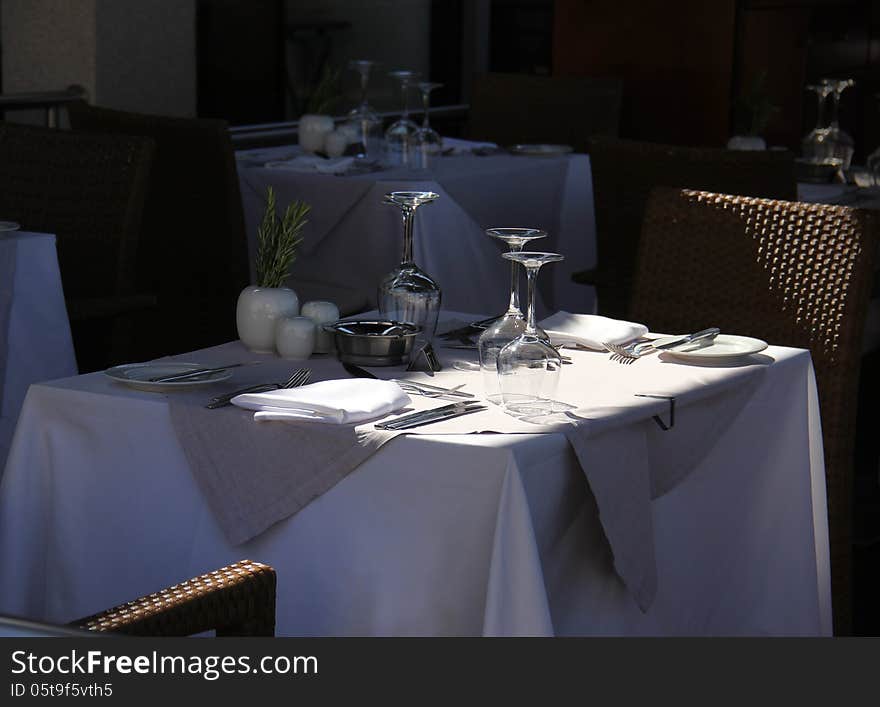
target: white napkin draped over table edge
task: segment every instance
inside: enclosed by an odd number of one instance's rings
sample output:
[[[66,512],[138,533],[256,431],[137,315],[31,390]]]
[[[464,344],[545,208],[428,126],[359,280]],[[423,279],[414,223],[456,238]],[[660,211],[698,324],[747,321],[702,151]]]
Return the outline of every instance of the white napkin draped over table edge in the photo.
[[[381,418],[403,408],[411,402],[410,397],[394,382],[371,379],[339,379],[323,381],[297,388],[276,390],[263,393],[250,393],[237,396],[230,401],[236,406],[256,411],[254,417],[255,421],[308,421],[335,424],[355,424]]]
[[[553,344],[575,343],[599,351],[605,351],[602,341],[614,344],[625,344],[648,334],[648,328],[642,324],[608,318],[599,315],[575,314],[564,311],[559,312],[539,322],[539,326],[549,335]]]

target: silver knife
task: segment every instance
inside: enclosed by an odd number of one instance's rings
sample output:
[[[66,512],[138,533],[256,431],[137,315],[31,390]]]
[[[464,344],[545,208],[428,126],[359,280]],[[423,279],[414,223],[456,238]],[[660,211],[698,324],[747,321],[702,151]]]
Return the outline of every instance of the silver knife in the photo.
[[[409,415],[384,423],[378,423],[374,426],[379,429],[392,430],[406,429],[442,420],[448,419],[473,412],[484,410],[488,407],[475,401],[469,402],[460,402],[438,408]]]
[[[151,382],[170,382],[184,380],[195,377],[223,371],[232,368],[244,365],[243,363],[236,363],[218,367],[195,369],[176,374],[155,377],[148,379]]]
[[[720,332],[719,327],[711,327],[685,336],[679,337],[671,341],[658,345],[653,345],[653,348],[660,350],[667,350],[688,343],[692,343],[697,341],[714,339]]]

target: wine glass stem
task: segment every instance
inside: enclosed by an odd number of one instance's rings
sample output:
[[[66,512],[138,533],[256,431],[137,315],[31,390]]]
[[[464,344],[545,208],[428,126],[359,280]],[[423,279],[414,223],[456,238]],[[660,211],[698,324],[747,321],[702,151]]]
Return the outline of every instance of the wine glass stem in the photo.
[[[527,271],[528,293],[528,302],[526,334],[533,335],[537,333],[535,314],[536,279],[540,265],[534,266],[526,264]]]
[[[520,314],[519,289],[519,277],[520,265],[514,261],[511,261],[511,274],[510,297],[508,314]],[[523,244],[510,244],[509,247],[510,252],[521,252],[523,248]]]
[[[402,261],[402,266],[413,264],[413,225],[414,221],[415,207],[405,207],[402,209],[403,217],[404,241]]]
[[[430,94],[428,91],[422,91],[422,95],[423,109],[424,111],[422,128],[426,131],[430,128],[429,121],[429,116]]]
[[[408,81],[401,81],[402,102],[403,106],[402,115],[402,120],[408,120],[409,116]]]
[[[838,121],[839,102],[840,96],[840,92],[836,90],[832,92],[831,115],[830,127],[836,130],[839,126]]]
[[[369,73],[369,67],[364,67],[360,69],[361,87],[361,105],[365,106],[367,102],[367,92]]]
[[[826,112],[827,94],[820,89],[816,91],[818,101],[817,108],[817,130],[822,129],[826,127]]]

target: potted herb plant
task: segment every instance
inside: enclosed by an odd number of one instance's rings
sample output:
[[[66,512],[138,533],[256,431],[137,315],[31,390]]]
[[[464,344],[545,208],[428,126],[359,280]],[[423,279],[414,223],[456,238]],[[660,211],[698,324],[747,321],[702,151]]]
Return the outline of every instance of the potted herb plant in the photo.
[[[295,292],[284,285],[302,239],[301,232],[306,222],[310,206],[300,201],[291,201],[281,218],[276,212],[276,195],[270,186],[267,191],[266,209],[258,231],[258,249],[256,259],[257,284],[246,287],[238,297],[236,317],[238,335],[243,344],[255,352],[270,353],[274,351],[276,324],[279,318],[295,316],[299,313],[299,299]]]

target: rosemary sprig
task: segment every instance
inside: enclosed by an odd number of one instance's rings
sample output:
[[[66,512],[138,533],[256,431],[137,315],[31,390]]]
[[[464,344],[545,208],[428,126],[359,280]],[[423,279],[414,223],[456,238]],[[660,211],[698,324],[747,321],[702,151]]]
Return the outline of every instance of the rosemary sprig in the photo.
[[[258,247],[256,259],[257,285],[261,287],[279,287],[283,286],[302,240],[301,232],[307,221],[306,217],[311,207],[306,203],[296,200],[290,203],[280,219],[276,212],[276,198],[274,190],[271,186],[267,188],[266,208],[258,232]]]

